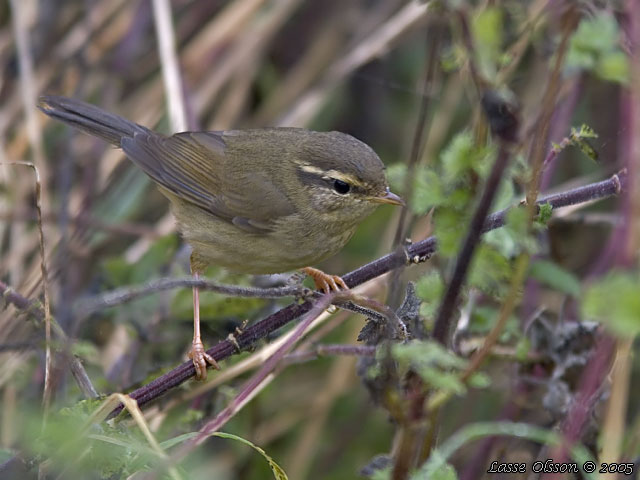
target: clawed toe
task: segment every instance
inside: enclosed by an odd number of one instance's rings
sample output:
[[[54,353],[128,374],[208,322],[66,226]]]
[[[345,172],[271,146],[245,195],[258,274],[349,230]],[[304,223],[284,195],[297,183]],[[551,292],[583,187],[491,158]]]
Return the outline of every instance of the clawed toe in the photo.
[[[194,341],[192,345],[192,348],[188,355],[192,360],[196,373],[196,380],[205,380],[207,376],[207,368],[208,364],[212,365],[216,369],[221,369],[214,358],[205,351],[202,343]]]
[[[314,281],[316,289],[320,290],[325,293],[338,292],[342,290],[348,290],[349,288],[342,278],[340,276],[327,274],[317,269],[311,267],[307,267],[301,270],[311,277]]]

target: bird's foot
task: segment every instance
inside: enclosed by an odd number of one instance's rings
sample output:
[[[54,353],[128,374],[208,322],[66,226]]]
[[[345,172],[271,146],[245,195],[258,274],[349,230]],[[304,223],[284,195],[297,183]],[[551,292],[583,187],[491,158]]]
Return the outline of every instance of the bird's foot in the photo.
[[[336,292],[343,290],[349,290],[349,288],[340,276],[327,274],[320,270],[310,267],[306,267],[301,270],[313,279],[317,290],[318,289],[325,293]]]
[[[217,370],[221,369],[215,359],[205,351],[203,343],[200,339],[193,339],[192,348],[188,355],[192,361],[196,372],[196,380],[206,380],[207,374],[207,364],[211,365]]]

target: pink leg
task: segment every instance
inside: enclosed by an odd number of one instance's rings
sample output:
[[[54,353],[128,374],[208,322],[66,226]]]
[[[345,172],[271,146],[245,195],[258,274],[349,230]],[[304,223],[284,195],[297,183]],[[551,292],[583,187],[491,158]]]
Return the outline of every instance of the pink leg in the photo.
[[[194,333],[191,350],[188,356],[192,359],[196,372],[196,380],[205,380],[207,375],[207,363],[212,365],[214,368],[219,369],[219,366],[213,357],[206,353],[201,339],[200,328],[199,297],[199,288],[194,286],[193,291],[194,321]],[[193,278],[198,280],[199,276],[198,272],[193,272]]]

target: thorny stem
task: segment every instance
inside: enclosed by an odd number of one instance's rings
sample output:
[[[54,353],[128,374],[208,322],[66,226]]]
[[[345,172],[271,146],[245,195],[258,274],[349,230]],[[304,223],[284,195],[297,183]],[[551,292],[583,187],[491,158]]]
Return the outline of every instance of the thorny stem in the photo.
[[[436,251],[437,239],[432,236],[407,247],[405,252],[394,252],[384,256],[341,277],[352,288],[407,263],[420,263],[425,261]],[[626,171],[624,170],[606,180],[543,198],[537,202],[537,206],[548,204],[555,208],[582,203],[619,194],[626,182]],[[301,304],[291,304],[277,312],[251,326],[234,338],[240,349],[245,349],[278,329],[308,312],[312,307],[312,303],[308,301]],[[153,400],[192,377],[196,373],[191,361],[184,363],[142,387],[137,389],[130,394],[141,406]],[[206,351],[218,362],[230,356],[237,351],[235,345],[227,339]],[[486,232],[503,226],[509,209],[505,209],[486,218],[482,232]],[[116,416],[122,409],[122,405],[112,412],[111,417]]]

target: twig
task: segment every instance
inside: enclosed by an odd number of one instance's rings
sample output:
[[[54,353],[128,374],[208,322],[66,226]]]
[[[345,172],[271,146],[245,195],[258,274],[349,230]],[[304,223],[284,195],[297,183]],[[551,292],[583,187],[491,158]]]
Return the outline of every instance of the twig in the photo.
[[[336,300],[334,304],[339,307],[344,305],[345,301],[362,308],[367,311],[366,315],[370,315],[369,311],[376,312],[383,317],[387,326],[391,327],[399,339],[408,340],[409,334],[406,326],[402,320],[397,315],[393,309],[370,298],[355,294],[350,291],[342,292],[336,295]]]
[[[538,128],[534,137],[530,159],[531,175],[527,188],[527,204],[532,206],[536,200],[539,192],[539,186],[544,166],[544,152],[547,147],[548,133],[551,123],[551,118],[554,112],[558,93],[560,88],[562,68],[568,48],[571,35],[575,30],[579,17],[575,8],[571,6],[563,19],[563,29],[561,42],[556,53],[554,67],[542,100],[542,114],[537,122]],[[531,217],[536,213],[530,211]]]
[[[261,288],[219,284],[208,280],[191,277],[181,278],[163,278],[149,282],[145,285],[124,287],[93,297],[80,300],[74,306],[75,312],[80,315],[88,315],[100,310],[122,304],[157,292],[184,287],[196,287],[202,290],[211,291],[233,297],[276,298],[291,296],[305,297],[312,292],[309,288],[297,286],[291,286],[268,288]]]
[[[431,90],[433,85],[440,59],[440,48],[444,27],[437,25],[432,35],[425,37],[428,41],[428,50],[423,77],[423,83],[421,93],[422,97],[412,142],[410,155],[408,159],[403,192],[406,202],[406,206],[402,207],[399,217],[393,244],[396,248],[400,248],[405,239],[407,230],[415,219],[415,215],[411,213],[411,208],[414,190],[414,181],[417,167],[422,157],[426,136],[430,126],[426,125],[433,92]],[[390,284],[390,291],[388,297],[388,303],[395,306],[399,301],[400,294],[403,289],[401,279],[403,269],[398,269],[393,274]]]
[[[480,200],[475,211],[453,272],[452,277],[448,284],[436,317],[433,334],[434,339],[444,345],[447,341],[450,329],[450,320],[467,272],[470,265],[484,225],[487,215],[497,191],[500,180],[509,160],[510,155],[506,142],[501,142],[497,157],[494,163]]]
[[[406,252],[396,252],[386,255],[347,274],[342,277],[350,288],[354,287],[407,263],[407,257],[413,263],[419,263],[424,261],[437,250],[437,239],[432,236],[407,247]],[[578,188],[538,200],[537,205],[549,204],[554,208],[610,197],[619,193],[626,183],[626,171],[623,170],[607,180]],[[235,342],[241,350],[247,347],[308,312],[312,306],[310,302],[299,304],[292,304],[284,308],[251,326],[235,337]],[[153,400],[192,377],[196,373],[191,361],[182,364],[172,370],[130,393],[131,397],[135,399],[141,406]],[[223,340],[207,351],[218,363],[236,352],[236,345],[228,340]],[[481,232],[486,232],[503,226],[509,209],[506,209],[489,216],[486,220]],[[110,414],[110,418],[116,415],[123,409],[121,405]]]
[[[259,371],[243,385],[238,394],[229,405],[203,426],[198,435],[187,443],[171,456],[171,465],[174,465],[206,440],[229,420],[255,396],[284,356],[295,344],[300,338],[305,330],[330,304],[333,299],[333,295],[325,295],[316,302],[286,342],[267,360]]]
[[[427,132],[427,120],[432,93],[430,90],[432,86],[436,72],[436,67],[439,63],[440,55],[441,32],[442,28],[437,28],[432,37],[426,37],[429,39],[425,70],[423,76],[423,83],[421,91],[422,99],[419,109],[417,121],[415,127],[409,158],[407,164],[407,170],[403,193],[408,206],[402,207],[393,245],[399,246],[404,239],[407,227],[410,223],[411,219],[409,207],[412,203],[415,172],[417,166],[424,146],[425,137]]]
[[[95,229],[102,230],[112,234],[126,235],[142,237],[149,237],[155,240],[161,236],[153,227],[144,224],[124,222],[112,223],[105,222],[99,219],[86,214],[78,214],[67,219],[74,225],[80,227],[91,227]],[[29,209],[21,209],[19,210],[8,210],[0,211],[0,220],[11,222],[27,222],[36,220],[37,214]],[[45,224],[59,221],[61,215],[57,213],[44,211],[42,219]]]
[[[328,344],[330,345],[317,345],[310,349],[289,354],[285,356],[283,360],[288,364],[300,363],[315,359],[319,357],[328,356],[346,356],[369,357],[375,356],[376,350],[376,346],[356,345]]]
[[[34,300],[30,300],[19,294],[0,280],[0,294],[6,302],[13,305],[26,314],[41,322],[45,319],[45,315],[39,302]],[[86,371],[78,358],[65,353],[64,358],[69,364],[72,373],[85,398],[94,398],[98,396],[96,391],[92,384]],[[62,329],[52,317],[51,326],[54,333],[64,344],[68,344],[68,338]]]
[[[52,394],[52,384],[51,380],[52,370],[51,341],[51,313],[48,271],[46,263],[45,248],[45,241],[42,223],[41,184],[39,171],[35,164],[28,162],[9,162],[8,165],[25,166],[33,169],[35,176],[35,204],[37,215],[37,222],[39,237],[39,249],[41,260],[40,264],[43,284],[44,298],[44,306],[45,340],[46,344],[45,351],[45,376],[43,394],[44,422],[46,423],[47,416]]]

